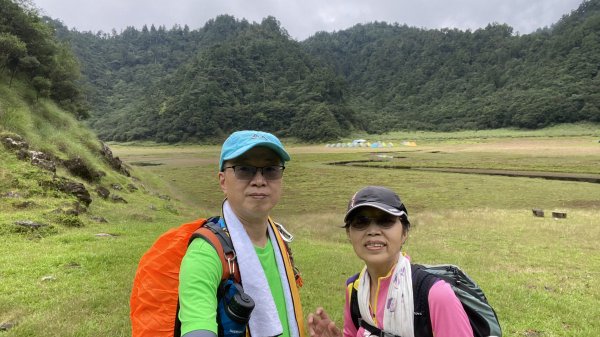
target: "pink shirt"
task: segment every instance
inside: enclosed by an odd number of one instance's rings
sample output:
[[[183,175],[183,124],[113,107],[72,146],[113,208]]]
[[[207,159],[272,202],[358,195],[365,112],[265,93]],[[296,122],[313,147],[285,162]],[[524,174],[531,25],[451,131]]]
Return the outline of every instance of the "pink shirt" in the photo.
[[[447,282],[439,279],[431,288],[428,295],[429,308],[433,334],[436,337],[473,337],[473,332],[466,313],[451,287]],[[374,321],[379,329],[385,330],[383,323],[383,315],[388,289],[394,269],[385,277],[379,278],[378,283],[376,307],[376,313]],[[344,310],[344,337],[363,337],[364,330],[362,327],[356,328],[353,323],[350,310],[350,291],[353,283],[350,283],[346,292],[346,302]]]

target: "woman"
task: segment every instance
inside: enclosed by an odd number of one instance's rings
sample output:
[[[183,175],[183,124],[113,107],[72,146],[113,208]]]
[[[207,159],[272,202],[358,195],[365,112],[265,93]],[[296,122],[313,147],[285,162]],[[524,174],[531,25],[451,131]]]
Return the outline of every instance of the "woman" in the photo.
[[[409,257],[400,251],[407,238],[410,226],[407,211],[397,194],[385,187],[368,186],[355,193],[351,199],[344,220],[346,232],[357,256],[366,263],[361,273],[348,279],[344,315],[343,337],[365,337],[372,334],[379,335],[382,330],[389,334],[405,337],[432,335],[436,337],[472,337],[473,333],[468,317],[450,285],[442,280],[435,280],[428,293],[429,320],[419,319],[419,311],[415,316],[415,305],[413,295],[413,284]],[[314,313],[308,315],[309,332],[311,337],[342,337],[342,333],[321,307]],[[358,304],[352,308],[352,295]],[[358,314],[361,320],[355,319]]]

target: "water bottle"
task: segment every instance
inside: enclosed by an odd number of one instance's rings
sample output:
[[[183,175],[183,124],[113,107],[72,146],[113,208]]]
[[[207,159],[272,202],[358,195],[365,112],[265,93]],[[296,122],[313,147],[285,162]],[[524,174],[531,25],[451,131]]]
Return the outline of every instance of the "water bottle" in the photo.
[[[222,296],[218,306],[218,313],[219,327],[220,337],[241,337],[245,336],[246,329],[251,313],[254,308],[255,304],[252,298],[243,292],[242,286],[230,279],[230,280],[225,281],[222,287]]]

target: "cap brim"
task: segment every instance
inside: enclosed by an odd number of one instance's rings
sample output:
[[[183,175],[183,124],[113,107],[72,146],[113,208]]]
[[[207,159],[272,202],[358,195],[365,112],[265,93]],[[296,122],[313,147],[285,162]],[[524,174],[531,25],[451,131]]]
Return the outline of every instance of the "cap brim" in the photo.
[[[373,207],[381,210],[387,213],[395,216],[399,216],[406,215],[406,213],[405,212],[389,206],[382,203],[372,202],[366,202],[355,206],[348,210],[344,218],[344,223],[346,223],[349,216],[357,209],[363,207]]]
[[[237,150],[221,160],[225,161],[233,159],[238,157],[242,155],[246,152],[255,147],[260,146],[268,148],[272,150],[285,162],[289,161],[290,157],[288,153],[281,147],[271,142],[259,142],[242,147]]]

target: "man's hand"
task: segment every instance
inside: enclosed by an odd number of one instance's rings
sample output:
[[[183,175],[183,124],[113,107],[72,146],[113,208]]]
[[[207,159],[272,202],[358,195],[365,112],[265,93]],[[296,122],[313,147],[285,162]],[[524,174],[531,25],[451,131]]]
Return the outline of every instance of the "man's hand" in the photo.
[[[315,313],[310,313],[308,316],[308,323],[309,333],[310,337],[343,337],[342,332],[336,327],[335,322],[332,321],[322,307],[316,309]]]

